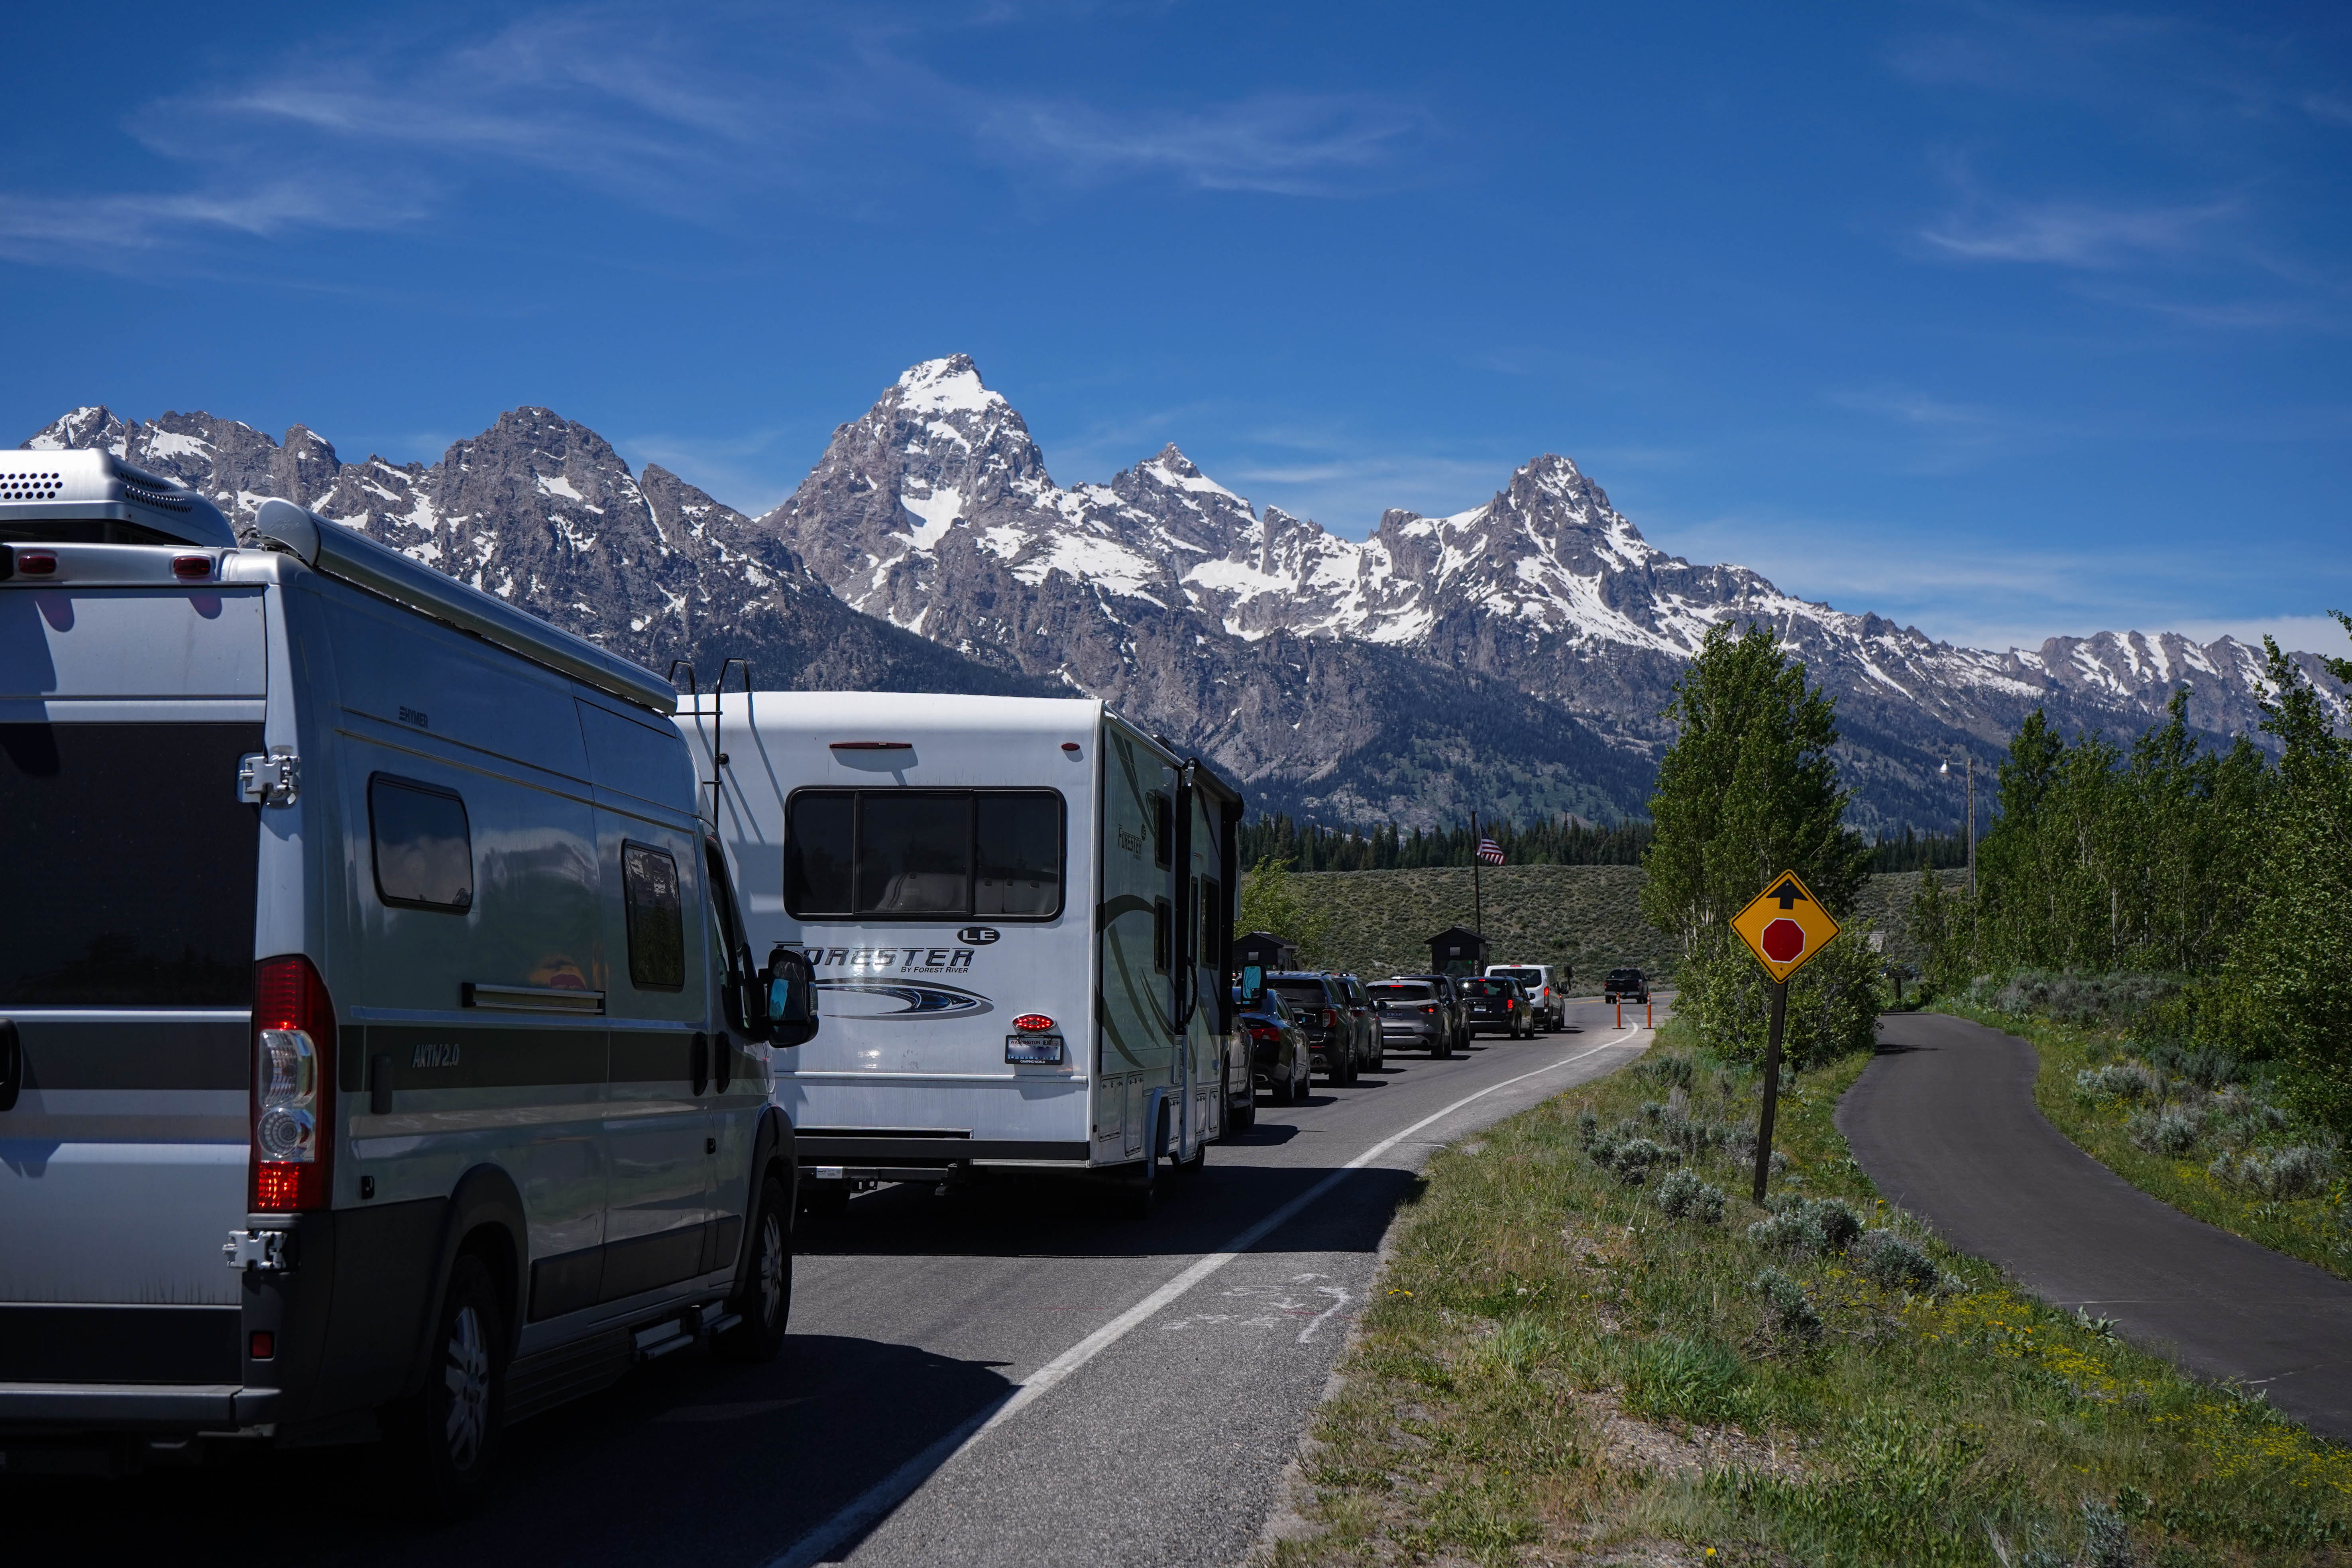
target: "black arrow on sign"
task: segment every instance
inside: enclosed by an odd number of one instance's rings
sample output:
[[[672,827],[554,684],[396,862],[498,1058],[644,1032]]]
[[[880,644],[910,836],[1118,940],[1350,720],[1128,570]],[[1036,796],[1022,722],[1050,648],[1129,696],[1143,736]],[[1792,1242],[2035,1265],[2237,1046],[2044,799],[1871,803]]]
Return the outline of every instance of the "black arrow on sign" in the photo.
[[[1780,908],[1785,911],[1790,910],[1797,901],[1811,901],[1792,879],[1783,880],[1769,896],[1777,898]]]

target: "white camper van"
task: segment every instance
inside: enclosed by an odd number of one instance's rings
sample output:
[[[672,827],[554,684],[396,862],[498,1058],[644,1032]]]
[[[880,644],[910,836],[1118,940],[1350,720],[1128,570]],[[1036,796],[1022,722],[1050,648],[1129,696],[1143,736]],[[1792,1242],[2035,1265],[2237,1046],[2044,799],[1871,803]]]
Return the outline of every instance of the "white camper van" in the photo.
[[[798,1160],[813,1202],[843,1202],[855,1188],[881,1182],[939,1182],[996,1167],[1108,1174],[1148,1205],[1163,1157],[1181,1171],[1198,1165],[1209,1142],[1255,1118],[1255,1092],[1245,1038],[1237,1047],[1228,979],[1240,797],[1210,770],[1089,700],[871,693],[744,691],[686,701],[676,721],[719,793],[714,815],[746,899],[755,951],[772,943],[806,952],[823,1000],[824,1033],[775,1057],[775,1098],[797,1130]]]
[[[771,1104],[767,1046],[810,1028],[787,964],[782,1005],[757,981],[665,681],[288,502],[265,503],[249,548],[202,497],[96,452],[0,453],[0,1458],[7,1473],[117,1469],[238,1440],[307,1445],[396,1437],[423,1473],[411,1500],[454,1507],[480,1488],[501,1425],[618,1378],[635,1361],[705,1340],[754,1359],[775,1352],[789,1304],[793,1130]]]

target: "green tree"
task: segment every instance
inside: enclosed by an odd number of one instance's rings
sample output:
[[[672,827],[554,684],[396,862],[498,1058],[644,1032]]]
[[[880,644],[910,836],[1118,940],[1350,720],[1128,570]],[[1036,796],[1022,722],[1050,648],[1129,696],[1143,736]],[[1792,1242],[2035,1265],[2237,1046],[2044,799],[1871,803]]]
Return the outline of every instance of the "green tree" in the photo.
[[[1292,878],[1289,859],[1271,858],[1260,860],[1243,879],[1237,914],[1237,933],[1261,931],[1283,937],[1297,944],[1301,963],[1321,963],[1328,957],[1323,951],[1329,940],[1333,922],[1329,912],[1317,905]]]
[[[1949,992],[1964,984],[1969,977],[1969,911],[1965,900],[1947,894],[1941,873],[1931,866],[1923,866],[1906,921],[1906,936],[1922,952],[1922,984],[1938,992]]]
[[[1678,1008],[1718,1048],[1742,1055],[1763,1048],[1769,994],[1767,977],[1728,929],[1728,920],[1780,872],[1794,868],[1833,916],[1848,911],[1867,874],[1871,850],[1843,821],[1849,793],[1839,787],[1832,751],[1837,739],[1832,701],[1818,688],[1807,688],[1803,665],[1789,658],[1770,628],[1752,626],[1738,635],[1721,624],[1710,629],[1679,684],[1667,717],[1676,729],[1650,803],[1656,835],[1643,862],[1649,872],[1641,897],[1643,918],[1682,943]],[[1876,1005],[1876,965],[1858,933],[1850,933],[1802,970],[1790,988],[1789,1050],[1794,1060],[1867,1046]]]
[[[2335,734],[2317,694],[2274,642],[2265,638],[2271,698],[2263,727],[2283,743],[2278,788],[2266,816],[2257,896],[2243,929],[2232,943],[2220,994],[2247,1037],[2241,1042],[2281,1058],[2289,1065],[2288,1088],[2304,1108],[2352,1132],[2352,742]],[[2326,667],[2338,681],[2352,685],[2352,660],[2329,659]],[[2350,631],[2352,620],[2333,611]]]

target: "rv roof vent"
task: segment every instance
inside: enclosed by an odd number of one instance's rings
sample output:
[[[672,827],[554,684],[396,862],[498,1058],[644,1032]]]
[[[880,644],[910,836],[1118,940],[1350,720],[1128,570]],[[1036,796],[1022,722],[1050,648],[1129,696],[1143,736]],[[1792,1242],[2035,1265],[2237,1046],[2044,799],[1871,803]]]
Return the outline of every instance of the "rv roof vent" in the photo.
[[[0,451],[0,523],[14,539],[66,543],[184,543],[214,548],[235,548],[236,538],[226,517],[203,495],[171,479],[140,468],[102,449],[26,450]]]
[[[55,471],[43,472],[9,474],[0,477],[0,500],[48,500],[57,497],[61,477]]]

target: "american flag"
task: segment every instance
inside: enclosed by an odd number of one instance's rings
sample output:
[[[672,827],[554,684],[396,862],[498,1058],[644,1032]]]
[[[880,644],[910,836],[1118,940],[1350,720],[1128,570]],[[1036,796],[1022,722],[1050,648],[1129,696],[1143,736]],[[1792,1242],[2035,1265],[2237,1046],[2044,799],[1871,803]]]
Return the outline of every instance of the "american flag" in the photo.
[[[1482,837],[1479,841],[1475,852],[1477,858],[1486,863],[1497,866],[1505,865],[1505,855],[1500,846],[1493,838]]]

